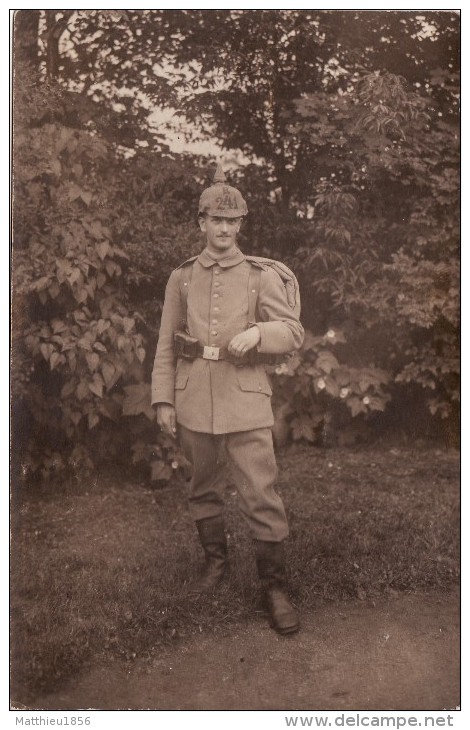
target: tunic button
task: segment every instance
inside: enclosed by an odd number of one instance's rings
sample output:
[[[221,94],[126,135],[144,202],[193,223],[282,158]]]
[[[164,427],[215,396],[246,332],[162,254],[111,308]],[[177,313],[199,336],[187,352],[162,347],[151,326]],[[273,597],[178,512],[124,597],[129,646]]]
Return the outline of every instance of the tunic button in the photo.
[[[262,390],[261,386],[258,386],[258,390],[261,391]]]
[[[215,325],[219,322],[218,321],[217,319],[213,319],[212,322],[213,325]]]
[[[217,336],[218,332],[216,331],[211,331],[211,333],[213,336]]]
[[[218,313],[220,310],[220,308],[218,307],[214,307],[213,311]]]
[[[213,294],[213,298],[219,298],[219,294],[218,293],[214,293],[216,294]]]

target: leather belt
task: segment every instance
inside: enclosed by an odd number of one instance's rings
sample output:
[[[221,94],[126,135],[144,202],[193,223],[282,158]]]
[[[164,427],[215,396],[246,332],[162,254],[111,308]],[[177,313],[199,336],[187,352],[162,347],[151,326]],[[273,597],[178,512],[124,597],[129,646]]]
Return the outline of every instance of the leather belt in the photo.
[[[184,349],[181,354],[183,358],[193,359],[196,357],[208,360],[217,361],[226,361],[239,366],[247,365],[264,364],[274,365],[280,362],[280,359],[285,360],[285,356],[274,355],[262,353],[255,351],[250,351],[241,357],[236,356],[231,354],[226,347],[220,347],[206,346],[199,343],[191,347],[191,353],[185,354]]]

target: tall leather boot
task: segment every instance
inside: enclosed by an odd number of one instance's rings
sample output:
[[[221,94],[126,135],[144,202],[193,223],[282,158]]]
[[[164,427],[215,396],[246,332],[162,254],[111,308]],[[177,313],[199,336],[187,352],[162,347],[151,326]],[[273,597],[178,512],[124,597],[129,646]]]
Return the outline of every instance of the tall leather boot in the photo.
[[[192,582],[189,588],[190,593],[196,595],[213,591],[222,580],[226,571],[228,563],[227,558],[227,542],[224,527],[223,517],[220,515],[213,517],[207,518],[196,521],[197,528],[201,544],[204,550],[205,556],[205,562],[200,576]]]
[[[270,618],[271,627],[284,636],[293,633],[299,630],[299,622],[297,614],[289,599],[287,594],[285,564],[283,543],[255,540],[258,573],[262,587],[264,604]]]

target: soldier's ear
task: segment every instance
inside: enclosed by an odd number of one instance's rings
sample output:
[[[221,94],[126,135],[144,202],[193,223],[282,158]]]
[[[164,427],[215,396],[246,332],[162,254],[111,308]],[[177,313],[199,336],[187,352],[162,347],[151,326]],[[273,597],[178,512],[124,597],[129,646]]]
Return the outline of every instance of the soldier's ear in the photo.
[[[206,222],[205,217],[204,215],[200,215],[199,217],[198,215],[198,223],[201,230],[201,231],[206,232]]]

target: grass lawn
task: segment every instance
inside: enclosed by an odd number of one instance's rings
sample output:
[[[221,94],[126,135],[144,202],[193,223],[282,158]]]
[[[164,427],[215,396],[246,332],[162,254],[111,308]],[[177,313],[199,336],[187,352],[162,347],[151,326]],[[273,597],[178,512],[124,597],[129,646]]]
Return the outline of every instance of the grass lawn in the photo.
[[[78,487],[62,485],[30,494],[14,507],[12,520],[11,599],[12,621],[12,696],[25,703],[36,692],[53,689],[99,655],[129,660],[156,656],[163,645],[195,632],[222,632],[260,610],[255,565],[249,536],[237,507],[234,487],[227,487],[227,525],[232,568],[228,582],[213,596],[196,600],[187,598],[187,584],[203,556],[187,509],[185,484],[172,484],[159,489],[102,473]],[[279,454],[279,489],[288,511],[291,533],[287,548],[291,595],[301,610],[313,610],[318,601],[365,600],[394,591],[447,590],[459,581],[459,452],[427,448],[370,447],[359,450],[303,448]]]

